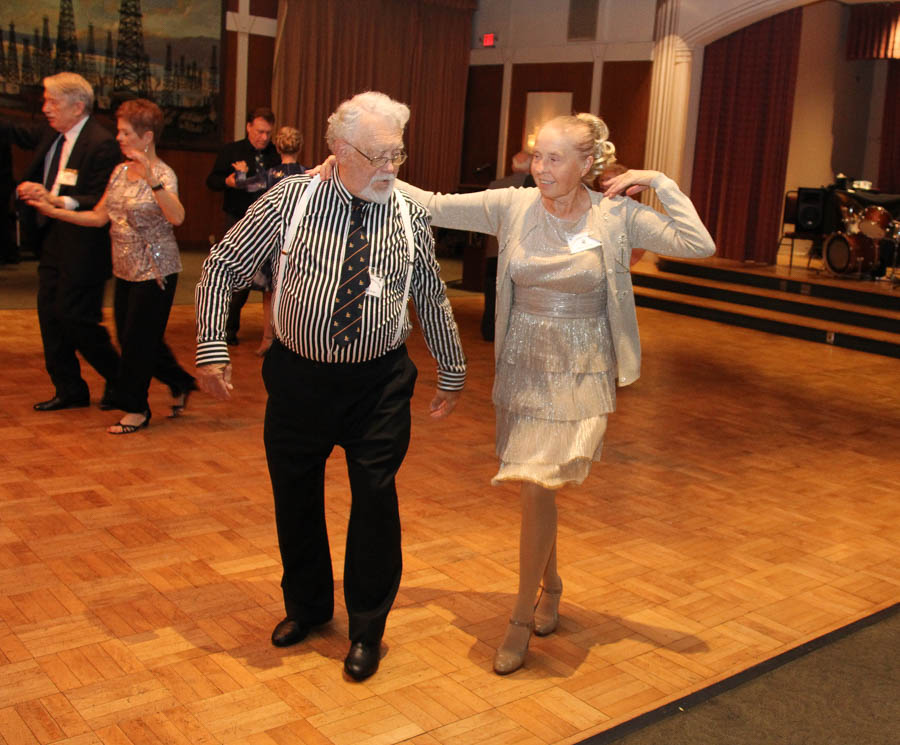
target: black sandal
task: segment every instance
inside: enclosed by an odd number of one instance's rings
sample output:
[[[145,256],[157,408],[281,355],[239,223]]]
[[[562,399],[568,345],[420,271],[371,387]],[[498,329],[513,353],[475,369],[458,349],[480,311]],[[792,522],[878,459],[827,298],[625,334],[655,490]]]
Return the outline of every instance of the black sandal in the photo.
[[[171,412],[168,416],[168,418],[178,418],[185,410],[190,396],[192,392],[198,389],[198,387],[195,380],[192,380],[188,387],[180,393],[172,397],[180,398],[180,402],[171,404]]]
[[[135,425],[127,424],[122,421],[110,426],[107,430],[107,434],[118,435],[122,435],[131,434],[141,429],[148,427],[151,417],[151,413],[149,409],[141,413],[145,418],[143,422]],[[116,426],[120,428],[118,431],[114,431],[110,428]]]

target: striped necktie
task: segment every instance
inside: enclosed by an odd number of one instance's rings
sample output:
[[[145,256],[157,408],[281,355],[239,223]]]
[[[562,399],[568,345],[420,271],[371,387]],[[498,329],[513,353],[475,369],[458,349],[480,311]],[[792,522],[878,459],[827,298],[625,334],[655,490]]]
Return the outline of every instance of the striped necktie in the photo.
[[[359,338],[360,334],[363,303],[366,290],[370,283],[369,271],[370,253],[370,245],[363,224],[365,201],[354,197],[352,201],[347,243],[341,268],[340,282],[335,299],[335,306],[331,316],[330,335],[335,345],[343,347],[348,346]]]

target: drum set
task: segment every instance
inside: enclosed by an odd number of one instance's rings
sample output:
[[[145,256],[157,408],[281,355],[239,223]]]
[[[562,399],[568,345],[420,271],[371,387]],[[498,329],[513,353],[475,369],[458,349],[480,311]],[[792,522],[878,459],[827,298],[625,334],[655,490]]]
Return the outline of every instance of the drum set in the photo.
[[[891,269],[891,280],[897,281],[898,246],[900,242],[900,221],[895,220],[887,210],[877,205],[864,206],[843,192],[835,192],[840,210],[842,229],[828,236],[823,246],[823,262],[827,270],[834,275],[878,278],[885,275],[889,265]]]

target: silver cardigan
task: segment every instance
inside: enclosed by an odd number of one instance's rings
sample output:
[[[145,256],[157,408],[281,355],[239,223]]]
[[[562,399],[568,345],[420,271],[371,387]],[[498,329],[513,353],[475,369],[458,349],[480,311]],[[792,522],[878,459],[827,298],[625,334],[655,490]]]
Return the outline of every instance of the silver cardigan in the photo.
[[[593,250],[602,250],[607,281],[607,310],[616,358],[618,386],[632,384],[640,375],[641,350],[630,270],[631,248],[640,248],[664,255],[694,258],[709,257],[715,253],[715,245],[689,198],[682,193],[675,181],[660,173],[650,184],[669,215],[664,215],[628,197],[605,198],[602,194],[588,190],[592,203],[586,226],[588,234],[601,244]],[[540,239],[541,198],[538,188],[492,189],[474,193],[445,195],[422,190],[398,180],[396,185],[431,211],[434,226],[485,233],[497,236],[499,245],[495,329],[495,356],[499,355],[508,325],[513,293],[509,270],[510,258],[516,247]]]

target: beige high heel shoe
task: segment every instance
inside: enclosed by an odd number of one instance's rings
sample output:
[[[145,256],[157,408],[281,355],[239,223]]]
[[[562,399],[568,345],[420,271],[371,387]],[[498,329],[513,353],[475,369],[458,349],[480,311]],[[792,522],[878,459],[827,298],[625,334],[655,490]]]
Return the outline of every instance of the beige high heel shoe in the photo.
[[[541,593],[535,608],[534,621],[534,633],[538,636],[547,636],[556,630],[559,620],[559,606],[563,588],[560,580],[560,587],[554,591],[541,585]]]
[[[498,648],[495,654],[493,664],[493,668],[496,673],[500,675],[506,675],[513,672],[522,666],[527,652],[533,625],[532,621],[525,622],[510,617],[509,624],[518,627],[527,628],[529,632],[523,648],[519,649],[512,649],[504,648],[503,644]]]

